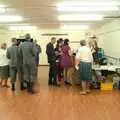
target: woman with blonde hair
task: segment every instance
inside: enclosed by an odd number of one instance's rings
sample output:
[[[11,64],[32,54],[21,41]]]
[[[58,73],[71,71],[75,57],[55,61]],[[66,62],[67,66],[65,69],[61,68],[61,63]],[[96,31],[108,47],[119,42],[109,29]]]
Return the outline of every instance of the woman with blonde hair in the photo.
[[[0,84],[3,88],[4,87],[8,88],[9,86],[7,84],[8,79],[9,75],[9,67],[8,63],[9,65],[9,60],[8,60],[6,55],[7,49],[6,51],[7,46],[6,43],[4,43],[1,45],[0,52],[0,76],[1,80]],[[4,86],[3,84],[4,81]]]

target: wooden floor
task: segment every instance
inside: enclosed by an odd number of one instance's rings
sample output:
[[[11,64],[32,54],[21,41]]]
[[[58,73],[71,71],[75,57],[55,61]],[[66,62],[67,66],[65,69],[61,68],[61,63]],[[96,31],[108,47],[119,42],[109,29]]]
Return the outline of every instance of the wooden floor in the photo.
[[[10,89],[6,89],[0,88],[0,120],[120,120],[120,94],[117,90],[117,92],[110,93],[104,94],[106,93],[95,92],[95,91],[90,94],[86,96],[81,96],[79,93],[79,87],[75,87],[75,88],[71,87],[67,87],[63,86],[59,88],[53,87],[48,87],[47,84],[47,77],[48,71],[47,67],[40,67],[39,70],[39,74],[38,79],[39,77],[40,86],[38,87],[39,93],[35,95],[31,95],[26,92],[27,91],[21,92],[20,92],[18,87],[16,93],[12,93]]]

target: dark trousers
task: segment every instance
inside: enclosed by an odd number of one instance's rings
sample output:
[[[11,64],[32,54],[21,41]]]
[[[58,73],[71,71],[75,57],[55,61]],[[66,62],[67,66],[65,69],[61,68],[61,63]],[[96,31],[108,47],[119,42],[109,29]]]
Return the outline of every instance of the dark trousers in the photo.
[[[56,63],[54,60],[53,62],[49,62],[49,84],[57,84],[57,80],[56,82],[57,78],[57,74]]]
[[[24,76],[24,80],[27,82],[34,83],[35,81],[35,64],[31,63],[32,64],[23,64],[23,68]]]
[[[61,66],[60,62],[58,62],[56,63],[57,69],[57,77],[58,81],[61,81],[63,74],[62,76],[63,72],[62,74],[63,70]]]
[[[23,73],[23,65],[21,64],[19,64],[18,69],[18,78],[21,84],[22,83],[24,82]]]
[[[16,81],[17,77],[17,71],[18,73],[17,68],[18,67],[10,67],[10,74],[11,82],[13,85]]]

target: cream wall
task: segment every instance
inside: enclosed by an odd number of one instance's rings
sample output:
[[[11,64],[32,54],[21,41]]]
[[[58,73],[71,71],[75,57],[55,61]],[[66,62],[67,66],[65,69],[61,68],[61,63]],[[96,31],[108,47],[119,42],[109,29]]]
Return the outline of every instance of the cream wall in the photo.
[[[5,29],[0,29],[0,43],[5,42],[7,42],[8,46],[11,44],[10,38],[11,39],[13,37],[17,37],[22,36],[26,33],[30,33],[31,34],[33,38],[37,39],[38,43],[42,48],[42,54],[40,56],[40,64],[47,64],[47,60],[45,52],[46,46],[46,45],[50,40],[51,37],[49,36],[43,36],[40,34],[47,33],[55,33],[53,34],[62,33],[66,33],[69,35],[67,36],[61,36],[57,37],[57,38],[61,37],[66,38],[66,37],[70,39],[70,41],[81,41],[79,40],[85,38],[85,33],[88,31],[80,31],[76,30],[72,31],[68,30],[67,31],[61,30],[52,29],[47,30],[47,29],[42,30],[30,31],[9,31]],[[90,32],[94,34],[97,34],[99,38],[99,41],[98,41],[100,48],[101,46],[104,50],[106,55],[118,58],[120,58],[120,49],[119,51],[120,45],[120,19],[116,19],[118,20],[113,20],[113,21],[106,24],[99,28],[93,29]],[[79,45],[79,43],[71,43],[70,45],[72,49],[77,48]]]
[[[0,34],[0,38],[2,39],[1,43],[3,41],[7,42],[8,46],[11,44],[10,38],[11,39],[12,37],[16,37],[18,38],[19,36],[23,36],[24,34],[29,33],[33,36],[31,37],[37,40],[39,45],[41,46],[42,50],[42,54],[40,56],[40,64],[46,65],[47,63],[47,59],[45,51],[46,49],[46,45],[49,41],[50,43],[50,40],[51,36],[43,36],[40,34],[47,33],[55,34],[59,33],[62,34],[60,33],[66,34],[67,32],[68,36],[59,36],[56,38],[61,38],[59,37],[65,38],[69,38],[71,42],[76,41],[80,41],[80,40],[85,38],[85,35],[86,31],[80,31],[76,30],[72,31],[68,30],[70,31],[66,30],[68,31],[62,30],[54,30],[56,29],[52,30],[53,29],[49,30],[45,29],[43,30],[27,31],[8,31],[6,30],[4,34]],[[79,43],[71,43],[70,45],[72,49],[72,50],[77,48],[79,45]]]
[[[88,31],[80,31],[76,30],[72,31],[70,30],[64,31],[66,30],[53,29],[49,30],[45,29],[44,30],[26,31],[9,31],[4,29],[0,29],[0,43],[3,42],[7,42],[8,46],[11,44],[10,38],[11,39],[13,37],[17,37],[22,36],[27,33],[30,33],[34,39],[35,38],[37,40],[39,45],[41,46],[42,50],[42,54],[40,56],[40,64],[47,64],[47,59],[45,51],[46,49],[46,45],[50,40],[51,36],[43,36],[40,34],[47,33],[55,33],[53,34],[61,33],[65,34],[66,33],[69,35],[67,36],[59,36],[56,38],[64,37],[62,38],[66,38],[66,37],[70,39],[70,41],[80,41],[80,40],[85,38],[85,33]],[[119,48],[120,44],[120,30],[119,23],[120,25],[120,20],[115,20],[111,22],[107,24],[106,24],[99,28],[90,30],[91,33],[96,34],[98,35],[99,39],[98,43],[100,47],[101,47],[105,50],[105,54],[113,57],[120,58],[120,52]],[[71,43],[70,45],[72,49],[72,50],[77,48],[79,45],[79,43]]]
[[[40,34],[47,33],[56,34],[58,33],[63,34],[61,33],[66,34],[67,32],[68,36],[57,36],[57,38],[61,38],[59,37],[65,38],[69,38],[71,42],[80,41],[80,40],[85,38],[85,34],[89,31],[85,31],[73,30],[75,31],[67,30],[68,31],[57,29],[47,29],[31,31],[9,31],[4,29],[0,29],[0,43],[5,42],[10,46],[11,44],[11,38],[15,37],[19,38],[19,36],[23,36],[24,34],[29,33],[31,34],[33,38],[37,40],[39,45],[41,46],[42,50],[42,54],[40,54],[40,64],[46,65],[47,63],[47,59],[45,51],[46,49],[46,45],[50,40],[51,36],[43,36]],[[88,32],[90,32],[99,36],[99,40],[98,42],[99,46],[103,48],[104,49],[106,54],[112,56],[117,56],[118,58],[119,50],[119,35],[120,33],[118,23],[120,22],[116,21],[112,21],[114,22],[105,25],[100,28],[96,29],[93,29]],[[79,47],[79,43],[70,43],[71,49],[77,49]],[[117,28],[117,31],[113,31],[116,30]],[[116,47],[117,44],[117,49]],[[117,34],[117,38],[116,36]]]
[[[3,29],[0,29],[0,43],[1,43],[7,40],[7,36],[8,34],[7,30]]]
[[[111,22],[102,26],[102,27],[97,30],[97,35],[98,35],[103,47],[105,51],[105,54],[112,57],[120,58],[120,20],[118,19],[116,20],[114,20]]]

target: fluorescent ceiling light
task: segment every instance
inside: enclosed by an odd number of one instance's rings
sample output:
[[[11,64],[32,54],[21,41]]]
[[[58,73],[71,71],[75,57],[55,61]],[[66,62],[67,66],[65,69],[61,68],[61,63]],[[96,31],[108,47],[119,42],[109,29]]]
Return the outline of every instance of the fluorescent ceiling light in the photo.
[[[22,17],[21,16],[17,16],[5,15],[0,15],[0,22],[17,22],[22,21]]]
[[[59,28],[64,29],[76,29],[85,30],[89,28],[89,26],[87,25],[63,25]]]
[[[92,12],[90,11],[94,12],[105,11],[117,11],[120,9],[117,7],[112,6],[108,6],[104,7],[106,6],[102,7],[93,7],[95,6],[91,7],[87,6],[89,7],[83,7],[71,6],[67,7],[69,6],[65,7],[67,6],[59,6],[57,9],[58,11],[63,12],[90,12],[88,11]]]
[[[9,30],[36,30],[38,28],[35,26],[11,26],[10,25]]]
[[[57,18],[61,21],[98,21],[103,20],[103,15],[95,14],[86,14],[80,15],[74,14],[76,15],[72,14],[74,15],[61,15]]]
[[[71,1],[67,2],[63,2],[56,5],[59,6],[116,6],[120,5],[120,2],[114,1],[98,1],[100,2],[92,1],[83,1],[77,2],[79,1],[74,1],[70,2]]]
[[[4,8],[8,6],[7,5],[1,4],[0,3],[0,8]]]
[[[11,26],[32,26],[28,23],[16,23],[18,24],[14,23],[6,23],[6,25]]]

